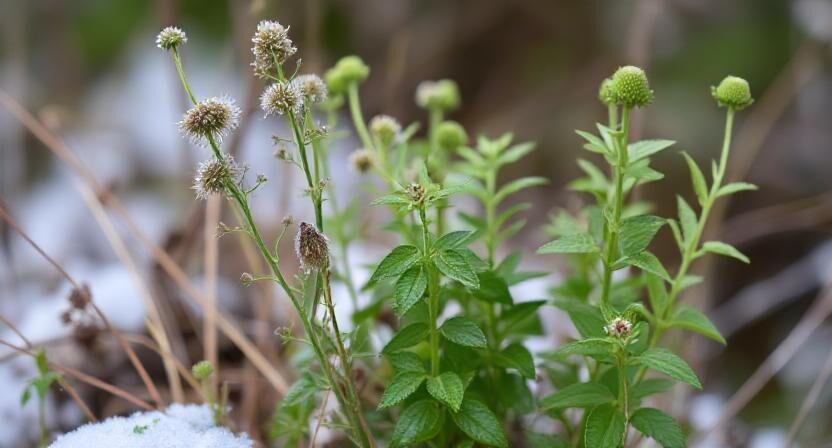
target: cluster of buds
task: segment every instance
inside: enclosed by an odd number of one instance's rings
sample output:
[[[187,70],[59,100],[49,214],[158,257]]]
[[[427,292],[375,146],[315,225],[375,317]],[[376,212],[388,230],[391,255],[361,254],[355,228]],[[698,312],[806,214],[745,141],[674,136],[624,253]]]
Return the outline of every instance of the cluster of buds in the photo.
[[[608,91],[604,94],[609,100],[614,99],[617,104],[630,108],[635,107],[643,107],[652,102],[654,96],[653,92],[650,88],[646,74],[641,68],[633,66],[625,66],[618,69],[613,75],[610,81]]]
[[[614,319],[607,325],[604,328],[606,334],[615,337],[619,339],[625,339],[631,334],[632,330],[632,323],[628,320],[624,319],[620,317]]]
[[[330,69],[325,74],[326,83],[330,91],[336,94],[345,93],[351,84],[357,84],[362,82],[368,78],[370,71],[369,67],[364,63],[362,59],[356,56],[346,56],[341,59]]]
[[[251,50],[254,56],[254,60],[251,65],[253,66],[255,75],[265,79],[270,77],[277,68],[276,64],[281,64],[287,59],[293,55],[297,50],[288,36],[289,28],[283,26],[279,23],[275,21],[268,21],[264,20],[259,23],[252,39],[253,46]]]
[[[327,238],[313,225],[305,222],[301,222],[295,240],[295,246],[296,254],[300,262],[300,267],[304,272],[308,272],[313,269],[320,270],[326,270],[329,266],[329,251]]]
[[[712,95],[720,107],[727,107],[736,110],[741,110],[751,105],[754,101],[751,95],[749,83],[745,79],[733,76],[727,76],[722,80],[718,86],[711,87]]]
[[[457,121],[443,121],[436,129],[435,134],[436,141],[440,147],[448,151],[454,151],[461,146],[467,144],[468,140],[468,136],[464,128]]]
[[[207,360],[203,360],[198,362],[192,366],[192,373],[197,380],[202,381],[206,380],[213,375],[215,370],[213,365]]]
[[[214,194],[223,194],[226,190],[226,182],[238,183],[242,175],[242,171],[230,155],[225,155],[221,159],[215,157],[199,164],[192,188],[196,191],[197,198],[202,199],[206,199]]]
[[[420,184],[416,183],[411,183],[405,190],[408,196],[412,201],[416,203],[420,203],[424,201],[426,193],[425,187]]]
[[[187,36],[179,27],[170,26],[163,29],[157,36],[156,41],[157,47],[166,51],[176,51],[178,47],[187,43]]]
[[[379,115],[370,120],[370,131],[382,148],[388,148],[399,139],[401,132],[401,126],[397,120],[387,115]]]
[[[444,79],[437,81],[424,81],[417,86],[416,93],[416,103],[421,107],[427,109],[438,109],[444,111],[456,110],[460,104],[460,94],[457,84],[452,80]]]

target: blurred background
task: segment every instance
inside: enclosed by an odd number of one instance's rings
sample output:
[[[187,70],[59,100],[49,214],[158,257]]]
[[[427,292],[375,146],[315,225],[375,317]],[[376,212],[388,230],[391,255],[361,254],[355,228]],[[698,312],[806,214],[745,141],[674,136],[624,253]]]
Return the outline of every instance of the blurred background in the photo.
[[[832,296],[823,288],[832,279],[832,131],[831,0],[649,0],[560,2],[537,0],[308,0],[304,1],[138,0],[0,0],[0,207],[77,281],[89,286],[94,300],[115,326],[137,341],[146,341],[147,304],[154,302],[172,336],[171,349],[186,366],[201,358],[202,311],[162,269],[134,228],[167,251],[199,290],[216,297],[220,306],[289,379],[294,374],[278,360],[281,346],[273,331],[291,320],[284,298],[269,288],[242,288],[236,279],[249,267],[235,237],[219,240],[217,276],[206,263],[205,201],[196,202],[190,187],[196,163],[207,155],[180,137],[176,124],[187,103],[169,56],[155,47],[155,35],[164,25],[180,25],[189,35],[182,57],[197,97],[230,95],[245,111],[239,131],[226,141],[226,148],[270,181],[255,196],[255,214],[268,235],[276,234],[285,215],[309,219],[299,172],[274,160],[272,135],[285,131],[275,119],[264,120],[256,102],[263,85],[250,74],[250,39],[259,19],[275,19],[288,26],[303,62],[302,72],[322,72],[347,53],[360,55],[373,69],[361,92],[366,117],[385,112],[406,124],[427,119],[412,99],[421,80],[447,78],[458,81],[464,104],[452,117],[473,135],[513,132],[517,141],[537,141],[537,151],[507,172],[505,180],[524,175],[547,176],[552,182],[517,199],[533,202],[527,229],[509,243],[530,253],[548,239],[542,229],[555,208],[577,209],[588,198],[569,191],[565,185],[580,174],[574,159],[586,156],[573,129],[591,129],[607,113],[596,99],[598,83],[623,64],[645,67],[656,94],[655,103],[634,115],[635,138],[673,138],[703,166],[719,154],[725,116],[711,98],[709,88],[730,73],[748,79],[757,102],[738,116],[729,177],[759,184],[760,190],[724,199],[713,215],[710,236],[734,244],[754,261],[748,266],[726,258],[705,258],[695,268],[708,282],[689,291],[684,299],[704,309],[729,341],[726,348],[697,337],[679,341],[706,386],[704,392],[669,401],[673,413],[696,432],[720,426],[693,446],[785,447],[792,427],[801,447],[832,446],[832,385],[826,383],[832,367],[832,330],[826,318],[832,308]],[[143,386],[113,338],[84,330],[84,317],[62,324],[72,286],[4,221],[0,226],[0,314],[34,345],[47,344],[50,360],[73,367],[143,396]],[[221,374],[230,382],[238,427],[260,440],[273,407],[268,384],[227,337],[219,336]],[[27,447],[36,440],[35,405],[20,407],[19,394],[35,371],[33,360],[0,346],[0,441],[0,447]],[[667,177],[638,191],[663,216],[675,215],[675,194],[692,195],[687,168],[675,150],[660,153],[653,165]],[[394,241],[379,231],[375,214],[361,212],[362,240],[351,253],[358,283],[367,278],[366,265],[381,257]],[[352,137],[338,140],[332,180],[345,198],[371,194],[346,161],[359,142]],[[527,267],[554,272],[514,295],[542,299],[563,274],[565,263],[552,256],[527,256]],[[67,431],[84,421],[84,413],[64,394],[50,394],[47,418],[55,432]],[[98,417],[134,411],[134,405],[81,384],[78,389]],[[538,344],[547,349],[573,333],[566,318],[551,307],[543,312],[549,332]],[[98,192],[49,146],[71,151],[100,185]],[[164,370],[157,354],[137,343],[137,353],[163,388]],[[676,260],[670,232],[663,231],[653,246],[661,258]],[[95,198],[119,197],[121,212],[106,211]],[[0,339],[23,347],[21,337],[2,325]],[[233,220],[224,206],[219,218]],[[340,128],[352,130],[344,116]]]

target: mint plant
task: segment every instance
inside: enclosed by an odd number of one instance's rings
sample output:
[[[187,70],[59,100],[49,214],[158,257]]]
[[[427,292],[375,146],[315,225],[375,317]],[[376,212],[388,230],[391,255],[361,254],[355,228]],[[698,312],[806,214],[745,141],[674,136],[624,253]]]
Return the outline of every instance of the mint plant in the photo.
[[[681,153],[690,171],[694,192],[700,207],[698,215],[682,197],[678,196],[678,221],[647,214],[645,204],[627,202],[628,196],[636,186],[662,179],[663,175],[650,167],[650,157],[674,144],[671,140],[628,141],[630,119],[633,108],[646,106],[654,98],[643,70],[631,66],[621,68],[600,86],[599,98],[608,108],[608,124],[597,124],[598,134],[576,131],[585,140],[584,149],[601,155],[610,167],[610,177],[588,160],[578,160],[587,176],[572,183],[572,189],[591,194],[597,202],[573,217],[564,211],[554,217],[548,229],[557,239],[541,247],[539,252],[568,254],[575,274],[554,290],[555,305],[567,312],[582,337],[546,354],[550,379],[558,391],[540,400],[541,410],[561,421],[567,429],[566,440],[589,447],[619,447],[627,444],[629,426],[666,447],[685,447],[685,435],[673,418],[660,410],[644,406],[644,398],[668,390],[672,383],[660,378],[646,378],[647,371],[652,370],[701,390],[699,379],[683,359],[667,348],[658,347],[664,332],[676,328],[696,332],[724,344],[725,340],[704,314],[691,307],[677,303],[679,293],[703,280],[689,273],[692,261],[708,253],[727,255],[747,263],[749,259],[725,242],[700,242],[712,204],[718,197],[757,188],[747,182],[722,185],[728,161],[734,113],[752,103],[748,83],[738,77],[728,77],[711,90],[718,104],[727,108],[724,142],[719,162],[712,162],[712,179],[710,187],[696,162],[686,153]],[[675,275],[671,277],[666,266],[647,249],[655,235],[665,224],[670,228],[680,252],[680,262]],[[630,268],[637,268],[638,273],[616,281],[612,273]],[[585,365],[589,370],[589,381],[577,381],[579,368]],[[571,408],[583,409],[580,419],[576,425],[567,411]],[[645,289],[647,300],[640,299]]]

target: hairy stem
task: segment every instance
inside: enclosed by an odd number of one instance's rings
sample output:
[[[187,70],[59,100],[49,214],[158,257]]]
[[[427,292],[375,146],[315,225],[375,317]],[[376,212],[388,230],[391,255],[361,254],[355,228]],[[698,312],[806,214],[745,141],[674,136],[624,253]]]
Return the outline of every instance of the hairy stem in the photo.
[[[604,258],[604,274],[602,286],[601,304],[608,304],[612,282],[613,267],[616,260],[619,229],[624,200],[623,182],[628,161],[628,140],[630,112],[630,107],[623,107],[621,130],[616,141],[616,149],[617,153],[616,164],[614,171],[615,183],[615,188],[611,199],[613,203],[612,220],[607,222],[605,230],[606,250]]]
[[[428,305],[430,329],[429,330],[429,336],[431,363],[431,373],[435,376],[439,374],[439,351],[437,323],[439,302],[439,283],[437,274],[431,263],[429,262],[430,246],[429,221],[427,220],[425,207],[423,203],[419,209],[420,219],[422,224],[423,238],[423,247],[424,267],[427,271],[428,277]]]

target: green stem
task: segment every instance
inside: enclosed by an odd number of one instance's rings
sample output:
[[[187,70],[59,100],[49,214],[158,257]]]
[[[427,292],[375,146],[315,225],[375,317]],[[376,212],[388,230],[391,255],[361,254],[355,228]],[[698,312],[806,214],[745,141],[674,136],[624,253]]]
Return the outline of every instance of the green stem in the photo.
[[[628,140],[630,111],[630,107],[623,107],[621,133],[616,140],[617,159],[615,169],[615,188],[613,194],[613,212],[612,221],[606,224],[606,253],[604,257],[604,274],[602,288],[601,303],[608,304],[612,282],[613,266],[616,261],[619,229],[624,199],[623,183],[628,162]]]
[[[47,448],[49,441],[49,434],[45,419],[45,396],[38,394],[38,422],[40,431],[39,432],[39,448]]]
[[[630,416],[629,411],[628,382],[626,376],[626,352],[625,352],[617,356],[617,362],[619,382],[619,399],[622,404],[622,409],[624,416],[624,430],[622,440],[622,444],[626,444]]]
[[[373,150],[374,146],[364,120],[360,105],[358,93],[358,84],[355,82],[349,82],[347,89],[347,93],[350,113],[359,137],[365,148]]]
[[[423,238],[423,248],[424,266],[428,274],[428,305],[430,329],[429,330],[430,353],[431,359],[431,372],[433,376],[439,375],[439,349],[437,324],[439,301],[438,277],[432,265],[429,261],[430,247],[429,223],[426,216],[426,212],[424,204],[420,204],[419,213],[422,224]]]
[[[195,105],[197,101],[194,95],[191,90],[188,82],[181,62],[181,58],[178,52],[175,48],[172,52],[173,57],[180,80],[191,102]]]

